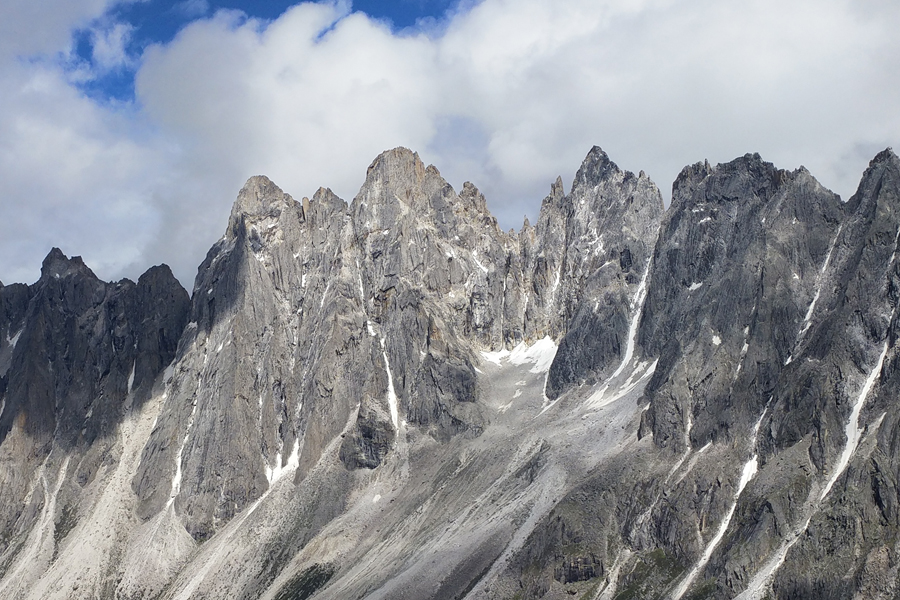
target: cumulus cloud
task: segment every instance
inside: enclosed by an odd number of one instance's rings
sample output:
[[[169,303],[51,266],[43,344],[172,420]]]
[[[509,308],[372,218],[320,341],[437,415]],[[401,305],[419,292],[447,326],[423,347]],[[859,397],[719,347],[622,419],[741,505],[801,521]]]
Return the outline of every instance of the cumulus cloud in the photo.
[[[39,3],[14,1],[4,7],[4,18],[0,23],[0,191],[0,277],[6,284],[15,281],[31,282],[36,279],[43,256],[55,245],[75,254],[83,254],[91,266],[108,278],[146,266],[142,251],[158,232],[158,217],[148,199],[162,172],[165,154],[135,114],[112,106],[99,106],[79,92],[72,82],[83,75],[70,73],[62,65],[71,63],[72,30],[87,28],[112,6],[108,1],[70,0]]]
[[[59,246],[71,253],[82,254],[97,272],[113,277],[132,265],[145,266],[141,251],[158,232],[158,216],[153,209],[149,192],[166,169],[160,149],[137,129],[129,114],[119,114],[98,106],[78,93],[68,82],[66,74],[48,65],[29,65],[0,72],[0,179],[2,183],[0,241],[4,282],[35,280],[41,259],[52,246]]]
[[[71,31],[76,28],[83,27],[102,14],[113,4],[115,0],[43,0],[39,3],[32,0],[3,0],[3,17],[0,21],[0,60],[7,61],[18,56],[32,56],[64,51],[69,48]]]
[[[824,184],[849,197],[870,157],[900,138],[900,37],[900,6],[891,0],[756,0],[740,3],[661,0],[485,0],[458,4],[443,21],[397,32],[340,2],[296,5],[273,22],[256,20],[236,11],[221,11],[186,26],[172,42],[147,48],[137,69],[135,106],[100,106],[66,85],[65,74],[28,64],[4,62],[0,125],[0,177],[6,189],[2,209],[27,237],[4,225],[0,277],[7,281],[36,268],[49,246],[71,240],[70,252],[82,253],[102,277],[135,276],[152,263],[168,261],[186,286],[207,248],[222,233],[231,202],[247,176],[265,173],[295,197],[310,195],[322,184],[350,201],[364,179],[366,166],[380,151],[400,144],[416,149],[457,187],[469,179],[481,188],[504,226],[518,226],[526,212],[533,220],[541,199],[557,175],[570,179],[591,145],[600,144],[622,168],[647,171],[666,194],[681,166],[706,158],[718,163],[755,150],[782,168],[808,167]],[[121,63],[126,29],[108,37],[110,64]],[[100,1],[69,19],[69,27],[105,9]]]

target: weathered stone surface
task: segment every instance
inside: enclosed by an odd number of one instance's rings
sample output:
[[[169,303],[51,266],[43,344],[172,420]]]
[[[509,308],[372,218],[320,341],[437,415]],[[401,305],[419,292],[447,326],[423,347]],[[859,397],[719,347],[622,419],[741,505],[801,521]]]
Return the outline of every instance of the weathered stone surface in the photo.
[[[545,255],[555,249],[564,250],[561,260],[555,317],[559,319],[559,325],[552,333],[565,332],[547,381],[547,396],[552,399],[573,384],[593,384],[615,369],[625,353],[631,319],[638,307],[633,305],[641,281],[649,266],[649,259],[664,210],[662,198],[656,185],[642,172],[637,176],[620,170],[599,147],[593,147],[575,177],[570,195],[550,203],[552,210],[542,211],[542,216],[562,212],[565,218],[564,239],[558,239],[559,231],[544,240]],[[548,224],[547,231],[555,228]]]
[[[41,280],[30,286],[18,284],[0,288],[0,463],[0,559],[8,565],[9,552],[22,543],[21,532],[27,532],[37,522],[50,501],[50,471],[59,464],[58,454],[67,455],[72,466],[69,484],[76,489],[86,486],[115,454],[114,429],[146,400],[158,375],[171,362],[187,318],[190,300],[167,266],[152,267],[137,282],[102,283],[78,257],[68,258],[55,247],[43,262]],[[65,536],[67,524],[77,518],[72,515],[59,526],[58,536]],[[67,508],[59,501],[60,513]]]
[[[673,200],[663,225],[654,255],[651,283],[638,339],[645,352],[659,357],[659,365],[647,391],[653,402],[647,416],[651,423],[655,442],[681,452],[688,444],[699,448],[708,441],[735,435],[743,436],[763,411],[780,372],[799,342],[805,314],[820,280],[820,272],[841,221],[841,204],[836,196],[822,187],[803,169],[790,173],[776,169],[757,155],[748,155],[725,165],[697,164],[684,169],[673,187]]]
[[[459,193],[414,153],[401,147],[376,157],[357,196],[349,205],[325,188],[297,202],[265,177],[252,177],[237,196],[224,233],[200,266],[190,301],[165,266],[151,269],[136,282],[101,283],[80,260],[52,251],[35,285],[0,285],[0,595],[35,598],[272,597],[315,592],[317,598],[738,598],[894,598],[900,564],[900,413],[897,408],[900,281],[900,161],[889,149],[874,158],[853,198],[844,204],[802,168],[785,172],[751,154],[722,165],[688,165],[677,179],[668,211],[650,178],[622,171],[596,146],[587,155],[568,194],[554,182],[535,226],[503,233],[476,187],[467,182]]]

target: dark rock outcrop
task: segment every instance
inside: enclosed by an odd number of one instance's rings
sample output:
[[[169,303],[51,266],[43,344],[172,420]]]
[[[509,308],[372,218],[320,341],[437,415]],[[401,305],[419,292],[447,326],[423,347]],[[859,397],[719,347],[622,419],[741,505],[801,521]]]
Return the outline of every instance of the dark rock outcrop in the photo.
[[[0,486],[5,490],[0,505],[0,538],[4,551],[11,532],[27,528],[35,522],[32,478],[55,451],[77,457],[76,482],[82,486],[93,478],[111,451],[116,426],[147,399],[159,374],[172,361],[188,315],[189,297],[165,265],[149,269],[136,284],[126,279],[113,284],[100,281],[79,257],[68,258],[55,247],[44,260],[40,280],[31,286],[17,285],[0,287],[0,464]]]

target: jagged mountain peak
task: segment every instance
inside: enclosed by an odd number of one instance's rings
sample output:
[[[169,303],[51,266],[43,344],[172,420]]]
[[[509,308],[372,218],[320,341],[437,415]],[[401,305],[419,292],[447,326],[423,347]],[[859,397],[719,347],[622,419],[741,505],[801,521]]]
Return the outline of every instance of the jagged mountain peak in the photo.
[[[434,174],[441,176],[434,167],[430,167],[431,173],[429,173],[418,154],[404,147],[399,147],[383,152],[376,157],[367,169],[366,180],[362,188],[383,188],[393,191],[404,191],[408,188],[421,186],[427,174]]]
[[[92,279],[97,279],[95,274],[84,262],[81,256],[67,257],[59,248],[53,247],[43,261],[41,271],[41,278],[42,280],[52,277],[57,279],[76,274],[81,274],[87,276]]]
[[[594,145],[586,156],[576,174],[572,187],[573,192],[577,186],[590,187],[621,173],[621,169],[611,160],[606,152],[601,147]]]
[[[797,174],[778,169],[771,163],[763,160],[758,153],[748,153],[731,161],[711,166],[708,161],[699,162],[684,168],[673,185],[672,204],[677,207],[686,200],[703,203],[725,204],[736,201],[744,202],[749,198],[757,198],[767,201],[773,197],[776,191]]]
[[[551,185],[551,189],[549,197],[556,201],[561,200],[565,195],[564,184],[561,176],[558,176],[555,181]]]
[[[900,172],[900,159],[891,148],[887,148],[878,154],[872,159],[863,175],[860,185],[861,188],[873,181],[882,177],[897,177]]]
[[[346,213],[348,206],[346,202],[335,194],[330,188],[324,187],[320,187],[312,197],[311,202],[324,206],[328,212],[341,212]],[[304,211],[308,211],[309,206],[304,202]]]
[[[167,288],[171,287],[173,281],[177,281],[168,264],[162,263],[162,264],[150,267],[147,271],[140,276],[137,283],[138,287],[145,287],[150,289],[154,289],[161,286]]]
[[[900,160],[891,148],[886,148],[873,158],[864,172],[857,189],[847,202],[845,208],[848,214],[861,212],[867,214],[869,219],[876,218],[877,214],[881,211],[882,216],[900,211],[900,199],[897,195],[897,190],[900,185]]]
[[[706,161],[683,168],[668,212],[650,177],[621,170],[598,145],[589,150],[567,195],[558,177],[533,228],[526,218],[521,233],[500,231],[479,189],[467,181],[458,192],[406,147],[385,151],[374,160],[351,205],[325,187],[296,203],[267,177],[251,177],[238,195],[225,232],[201,266],[191,300],[162,264],[133,283],[50,282],[0,287],[0,597],[36,599],[249,597],[383,598],[480,600],[641,597],[671,599],[895,597],[900,514],[896,441],[900,436],[897,293],[900,288],[900,162],[889,148],[872,160],[853,202],[843,204],[804,168],[782,171],[752,153],[713,167]],[[55,249],[44,264],[49,275],[77,272],[84,263]]]
[[[869,162],[869,167],[884,163],[892,163],[896,164],[900,163],[900,159],[894,151],[892,147],[888,147],[880,152]]]
[[[227,235],[229,239],[237,236],[242,223],[249,219],[255,221],[268,218],[277,220],[282,211],[294,203],[293,199],[266,176],[258,175],[249,178],[234,202],[229,220]]]

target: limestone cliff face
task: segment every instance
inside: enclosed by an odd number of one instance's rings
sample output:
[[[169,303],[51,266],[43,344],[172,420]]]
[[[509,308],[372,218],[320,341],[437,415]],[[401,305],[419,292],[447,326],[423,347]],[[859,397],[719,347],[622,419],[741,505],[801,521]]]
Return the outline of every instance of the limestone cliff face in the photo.
[[[3,492],[0,504],[0,559],[6,566],[19,548],[17,536],[36,527],[38,512],[48,504],[53,474],[60,472],[58,493],[63,491],[63,481],[74,491],[85,485],[115,456],[115,432],[118,425],[146,401],[158,375],[172,360],[187,317],[190,298],[165,265],[148,270],[136,283],[126,280],[115,283],[100,282],[79,257],[68,258],[55,248],[44,261],[40,280],[31,286],[13,285],[0,288],[0,407],[0,482]],[[62,464],[71,464],[67,479]],[[39,565],[42,556],[31,557]]]
[[[856,193],[846,204],[818,184],[806,170],[781,171],[752,154],[715,168],[702,162],[684,169],[673,187],[673,202],[664,219],[653,254],[648,294],[639,325],[637,352],[659,362],[639,401],[646,402],[639,434],[653,445],[602,465],[548,515],[518,558],[518,581],[536,598],[554,588],[553,579],[573,586],[589,568],[603,571],[613,588],[651,598],[815,598],[888,597],[896,593],[893,551],[899,539],[896,524],[896,458],[889,441],[896,438],[895,342],[897,315],[900,160],[887,150],[873,159]],[[588,507],[580,503],[587,498],[599,499]],[[534,579],[536,564],[546,575]]]
[[[324,443],[341,432],[351,410],[368,394],[375,394],[381,381],[371,368],[357,368],[377,357],[376,349],[366,335],[353,258],[348,261],[346,241],[351,237],[345,203],[326,190],[298,203],[264,177],[253,177],[241,191],[233,209],[225,236],[213,247],[199,269],[194,288],[190,320],[181,339],[164,407],[132,483],[145,519],[158,513],[171,499],[193,537],[203,541],[269,488],[272,475],[293,460],[305,471],[318,460]]]
[[[679,451],[724,437],[742,436],[760,416],[787,361],[807,339],[807,316],[818,319],[826,302],[820,297],[809,313],[814,296],[827,286],[821,269],[835,266],[838,256],[831,251],[843,219],[843,208],[839,198],[818,184],[805,169],[785,173],[755,155],[749,155],[717,167],[699,163],[684,169],[674,184],[672,205],[664,221],[654,253],[651,283],[637,341],[646,353],[660,357],[660,364],[646,392],[652,403],[646,417],[656,443]]]
[[[893,598],[900,561],[900,477],[897,332],[900,295],[900,159],[888,149],[873,159],[854,197],[844,203],[803,169],[783,171],[751,154],[722,165],[688,165],[675,181],[669,209],[647,175],[624,172],[597,146],[588,153],[567,194],[557,179],[534,226],[503,232],[474,184],[455,190],[414,152],[398,147],[375,158],[357,195],[349,204],[325,188],[298,202],[265,177],[252,177],[238,194],[222,237],[200,265],[190,299],[165,266],[152,268],[136,282],[100,282],[81,260],[52,250],[36,284],[0,286],[0,597],[49,598],[535,598]]]
[[[194,290],[191,321],[182,339],[167,402],[133,482],[146,518],[158,513],[171,498],[194,538],[203,541],[269,488],[266,472],[284,468],[296,446],[299,479],[320,459],[323,447],[351,422],[340,451],[348,467],[378,467],[408,424],[443,442],[458,434],[477,436],[487,424],[477,385],[478,352],[502,349],[548,336],[558,340],[574,325],[547,390],[554,397],[570,385],[594,378],[622,355],[634,293],[648,265],[649,245],[662,213],[661,195],[649,179],[620,171],[599,148],[593,149],[578,173],[571,195],[547,200],[535,232],[504,233],[487,209],[484,197],[469,183],[458,195],[433,166],[426,167],[414,153],[402,148],[385,152],[371,164],[361,190],[350,207],[325,189],[298,203],[262,176],[250,179],[237,198],[225,234],[200,268]]]
[[[550,262],[556,264],[557,271],[550,289],[553,296],[547,299],[548,311],[558,325],[551,328],[554,336],[564,333],[547,382],[547,397],[556,398],[573,384],[594,384],[610,374],[627,351],[629,326],[638,308],[637,300],[650,265],[650,256],[664,210],[661,194],[655,184],[642,172],[638,175],[621,171],[599,147],[593,147],[578,171],[569,196],[546,200],[537,228],[544,256],[556,255]]]

